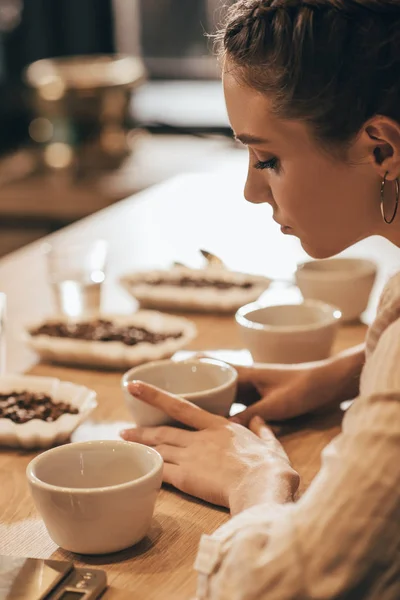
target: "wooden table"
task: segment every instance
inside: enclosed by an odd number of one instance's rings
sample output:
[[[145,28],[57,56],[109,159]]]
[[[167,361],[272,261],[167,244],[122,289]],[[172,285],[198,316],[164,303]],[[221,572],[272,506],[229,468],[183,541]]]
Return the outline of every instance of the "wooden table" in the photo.
[[[77,178],[71,171],[38,170],[37,165],[39,158],[33,150],[22,150],[0,159],[0,257],[5,255],[52,232],[105,208],[126,197],[188,170],[201,172],[239,152],[231,140],[225,137],[204,137],[185,135],[151,134],[136,130],[131,154],[119,168],[86,173],[84,177]]]
[[[222,256],[231,267],[287,278],[304,255],[297,240],[282,236],[270,217],[268,207],[252,206],[242,200],[242,191],[245,165],[240,161],[208,175],[190,175],[177,178],[120,203],[55,234],[54,238],[67,244],[77,239],[107,238],[111,244],[109,274],[105,292],[105,309],[120,312],[132,311],[132,301],[116,283],[117,276],[130,269],[168,264],[175,259],[199,265],[198,247],[206,248]],[[159,497],[151,530],[147,538],[136,547],[116,555],[96,558],[73,556],[59,549],[50,539],[32,504],[25,479],[25,468],[35,453],[2,449],[0,456],[0,554],[7,554],[47,558],[71,559],[78,563],[102,566],[107,571],[110,587],[105,597],[110,600],[127,597],[150,600],[189,599],[195,590],[195,577],[192,566],[200,536],[203,532],[210,533],[229,518],[227,512],[174,492],[163,490]],[[24,323],[49,314],[52,308],[40,242],[36,243],[0,261],[0,291],[6,292],[8,299],[8,371],[27,371],[39,375],[54,376],[90,386],[97,391],[99,406],[90,422],[83,424],[74,435],[74,439],[115,438],[123,424],[130,420],[119,387],[121,374],[73,369],[35,363],[35,357],[19,342]],[[318,470],[320,451],[340,429],[341,412],[305,418],[294,424],[282,441],[302,479],[302,491],[306,488]],[[240,348],[240,342],[232,317],[194,316],[200,334],[191,347],[195,349]],[[399,253],[380,240],[372,239],[352,249],[351,255],[375,256],[383,267],[377,290],[381,288],[383,279],[396,268]],[[361,342],[366,331],[362,324],[343,328],[338,336],[335,351]],[[267,301],[282,300],[293,292],[284,286],[267,294]],[[371,304],[376,304],[376,293]]]

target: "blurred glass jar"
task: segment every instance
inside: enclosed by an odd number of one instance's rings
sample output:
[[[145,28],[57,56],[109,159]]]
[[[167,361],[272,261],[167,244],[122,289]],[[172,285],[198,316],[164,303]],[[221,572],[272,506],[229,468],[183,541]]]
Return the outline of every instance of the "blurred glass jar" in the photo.
[[[144,82],[146,75],[141,58],[116,55],[91,55],[41,60],[31,64],[25,71],[25,80],[31,90],[32,109],[35,115],[30,124],[29,130],[30,138],[40,147],[42,166],[52,169],[61,169],[72,168],[78,174],[82,175],[93,170],[118,168],[130,152],[129,133],[135,126],[130,110],[132,91]]]
[[[52,289],[57,314],[72,318],[81,317],[98,317],[101,311],[101,302],[103,286],[106,276],[106,266],[108,250],[108,243],[104,240],[97,240],[90,242],[83,242],[66,245],[62,242],[57,245],[44,244],[43,251],[47,264],[48,281]]]

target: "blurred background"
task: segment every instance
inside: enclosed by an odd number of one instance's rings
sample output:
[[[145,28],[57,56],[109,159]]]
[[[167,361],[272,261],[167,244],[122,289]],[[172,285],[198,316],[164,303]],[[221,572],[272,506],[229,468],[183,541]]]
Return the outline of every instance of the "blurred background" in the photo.
[[[134,193],[179,173],[209,169],[241,151],[232,140],[223,100],[218,63],[209,36],[222,20],[227,0],[0,0],[0,256],[5,254]]]

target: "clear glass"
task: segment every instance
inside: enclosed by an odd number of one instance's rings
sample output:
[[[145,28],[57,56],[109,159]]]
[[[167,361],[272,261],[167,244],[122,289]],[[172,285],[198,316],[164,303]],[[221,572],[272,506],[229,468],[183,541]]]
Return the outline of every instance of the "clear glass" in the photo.
[[[71,245],[61,244],[45,247],[49,282],[52,288],[57,313],[69,317],[97,317],[101,311],[101,301],[102,289],[106,274],[106,264],[108,249],[108,243],[104,240],[97,240],[91,243]]]
[[[6,295],[0,292],[0,375],[5,373],[6,369],[6,349],[5,330],[6,308]]]

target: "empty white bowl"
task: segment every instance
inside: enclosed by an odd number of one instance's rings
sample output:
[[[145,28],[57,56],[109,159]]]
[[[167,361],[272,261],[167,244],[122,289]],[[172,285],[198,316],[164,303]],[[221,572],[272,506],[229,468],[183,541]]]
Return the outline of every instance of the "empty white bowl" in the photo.
[[[122,387],[126,403],[135,421],[138,426],[156,426],[171,423],[171,419],[162,411],[147,404],[130,394],[127,388],[128,384],[135,380],[140,380],[151,384],[171,393],[181,396],[202,408],[212,413],[228,417],[230,408],[234,400],[237,386],[237,373],[235,369],[226,363],[213,359],[204,358],[181,361],[166,360],[149,363],[130,369],[122,378]]]
[[[103,554],[115,552],[129,547],[138,542],[145,536],[150,526],[157,495],[161,486],[163,462],[161,456],[153,449],[140,444],[118,441],[93,441],[71,444],[46,451],[32,460],[27,467],[27,476],[35,504],[43,519],[50,536],[56,544],[68,551],[83,554]]]
[[[317,361],[327,358],[330,353],[341,315],[339,310],[332,306],[318,301],[307,301],[301,304],[277,305],[263,307],[256,303],[246,305],[238,310],[235,317],[240,329],[241,336],[246,348],[250,351],[254,362],[269,363],[299,363]]]
[[[316,299],[337,306],[342,313],[342,320],[347,322],[355,320],[366,310],[371,292],[376,278],[377,266],[371,261],[365,259],[349,258],[339,258],[335,259],[316,260],[303,263],[298,265],[296,273],[296,283],[305,299]]]

